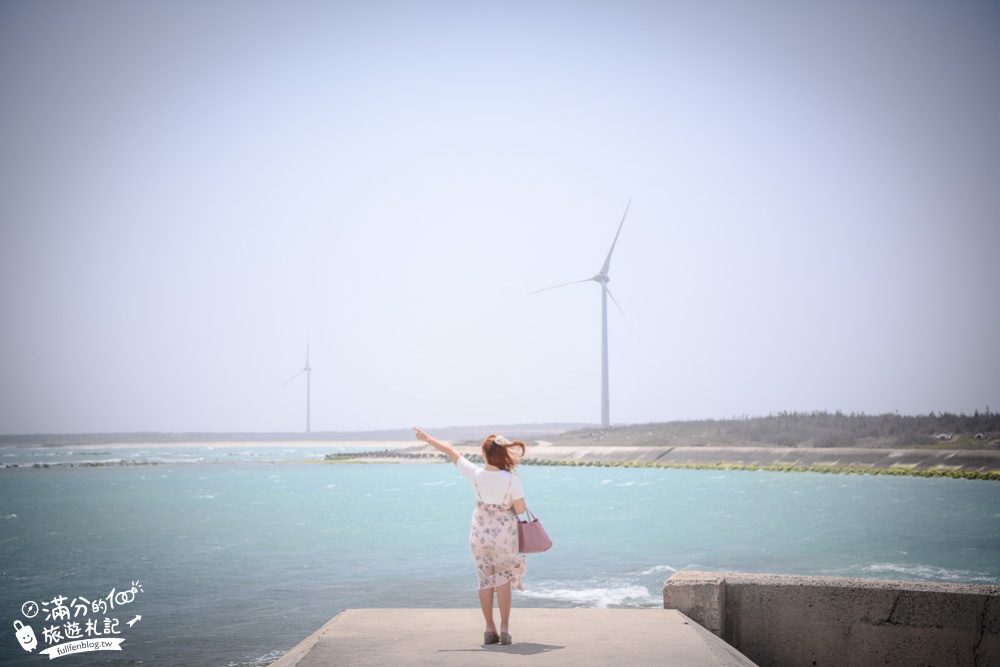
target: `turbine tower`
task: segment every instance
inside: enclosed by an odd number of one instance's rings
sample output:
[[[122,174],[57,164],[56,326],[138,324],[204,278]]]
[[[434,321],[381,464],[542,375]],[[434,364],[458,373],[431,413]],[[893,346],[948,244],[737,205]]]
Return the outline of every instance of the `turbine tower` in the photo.
[[[624,312],[608,288],[610,263],[613,252],[625,220],[631,199],[629,200],[615,236],[601,270],[592,277],[539,290],[529,293],[533,294],[569,285],[593,281],[599,283],[602,288],[602,359],[601,363],[602,375],[601,422],[603,429],[608,429],[610,425],[609,390],[608,351],[607,304],[609,296],[615,305],[624,316]]]
[[[305,433],[310,433],[310,407],[311,399],[310,395],[311,389],[311,368],[309,364],[309,341],[307,337],[307,347],[305,364],[303,369],[290,379],[282,386],[286,386],[302,374],[305,373],[307,378],[306,409],[306,426]]]

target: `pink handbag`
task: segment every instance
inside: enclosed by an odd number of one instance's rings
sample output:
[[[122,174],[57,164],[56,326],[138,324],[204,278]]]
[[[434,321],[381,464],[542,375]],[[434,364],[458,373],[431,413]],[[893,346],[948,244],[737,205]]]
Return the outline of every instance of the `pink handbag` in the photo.
[[[551,548],[552,542],[539,520],[532,514],[530,510],[526,510],[527,520],[518,519],[518,540],[520,553],[538,553],[546,551]]]

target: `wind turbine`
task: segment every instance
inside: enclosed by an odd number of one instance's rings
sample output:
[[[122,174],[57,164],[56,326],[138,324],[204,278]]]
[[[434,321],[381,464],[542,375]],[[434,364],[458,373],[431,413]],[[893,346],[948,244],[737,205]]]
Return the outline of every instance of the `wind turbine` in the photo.
[[[602,428],[606,430],[610,425],[609,393],[608,350],[607,303],[609,296],[624,317],[624,312],[608,288],[610,261],[623,225],[632,198],[630,198],[609,251],[600,271],[592,277],[546,288],[528,293],[533,294],[569,285],[593,281],[599,283],[602,288],[602,377],[601,420]]]
[[[306,434],[310,433],[310,404],[311,400],[310,396],[311,386],[311,368],[309,364],[309,341],[307,337],[307,345],[306,358],[304,368],[297,373],[282,386],[286,386],[301,375],[302,373],[306,373],[307,380],[306,423]]]

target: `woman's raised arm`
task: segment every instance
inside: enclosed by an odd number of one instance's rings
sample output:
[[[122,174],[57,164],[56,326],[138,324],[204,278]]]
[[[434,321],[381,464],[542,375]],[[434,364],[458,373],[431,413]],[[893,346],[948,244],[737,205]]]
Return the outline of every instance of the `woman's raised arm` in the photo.
[[[417,439],[431,445],[436,449],[449,456],[452,463],[456,463],[460,455],[451,445],[440,441],[418,428],[412,427],[415,432]]]

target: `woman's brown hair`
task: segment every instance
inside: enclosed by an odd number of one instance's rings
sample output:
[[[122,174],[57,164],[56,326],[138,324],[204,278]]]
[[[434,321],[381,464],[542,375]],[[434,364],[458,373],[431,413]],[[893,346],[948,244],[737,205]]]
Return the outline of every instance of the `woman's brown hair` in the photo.
[[[482,452],[484,460],[490,465],[505,471],[512,471],[517,463],[511,456],[509,449],[519,449],[523,457],[525,450],[525,446],[523,442],[519,441],[510,442],[500,436],[492,434],[484,440],[482,447]],[[504,445],[497,442],[498,437]]]

